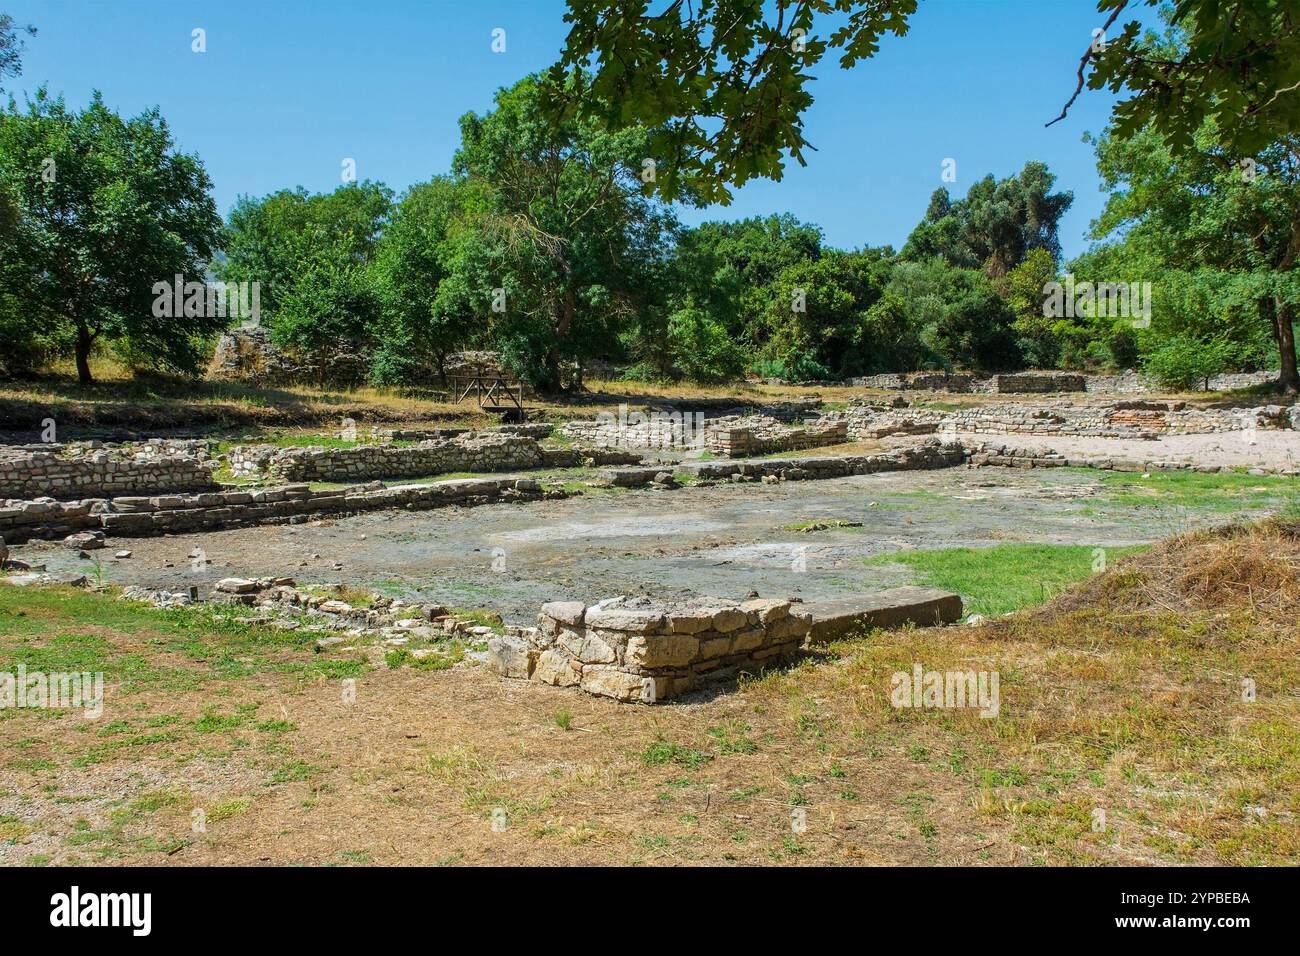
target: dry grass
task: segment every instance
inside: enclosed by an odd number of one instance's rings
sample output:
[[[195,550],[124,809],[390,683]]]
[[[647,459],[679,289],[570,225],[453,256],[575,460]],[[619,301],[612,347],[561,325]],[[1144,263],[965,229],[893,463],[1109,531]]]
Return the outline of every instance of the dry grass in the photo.
[[[431,673],[379,667],[358,677],[356,703],[343,703],[338,680],[271,658],[245,677],[210,676],[192,687],[175,677],[134,690],[110,689],[108,720],[126,719],[131,747],[104,751],[103,726],[69,714],[26,711],[5,714],[0,756],[0,858],[4,862],[506,864],[1294,864],[1300,861],[1300,666],[1297,651],[1300,540],[1292,527],[1278,522],[1177,538],[1122,562],[1045,606],[979,627],[895,631],[837,645],[793,667],[712,695],[649,709],[494,677],[476,666]],[[53,606],[32,607],[24,619],[40,649],[85,633],[165,675],[229,664],[232,652],[205,651],[202,643],[161,646],[147,629],[98,611],[93,619],[67,620]],[[889,701],[891,675],[918,663],[928,670],[997,671],[1001,676],[1001,714],[984,720],[974,710],[896,710]],[[195,806],[207,812],[207,832],[190,831]]]

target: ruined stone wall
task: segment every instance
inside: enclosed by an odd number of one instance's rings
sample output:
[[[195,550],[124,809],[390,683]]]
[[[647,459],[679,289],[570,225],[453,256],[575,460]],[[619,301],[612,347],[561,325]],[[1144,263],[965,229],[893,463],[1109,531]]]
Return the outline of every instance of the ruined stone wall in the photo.
[[[24,499],[42,497],[65,499],[84,497],[107,497],[142,493],[203,491],[217,487],[212,478],[214,464],[194,454],[170,454],[170,445],[157,444],[110,449],[68,446],[48,449],[0,448],[0,498]]]
[[[869,455],[849,455],[694,462],[679,464],[678,470],[706,480],[737,480],[742,479],[805,480],[831,478],[890,471],[935,469],[956,466],[964,461],[964,449],[957,443],[942,444],[935,440],[927,440],[915,446],[892,452]]]
[[[927,390],[953,392],[1002,393],[1032,393],[1062,391],[1084,391],[1103,394],[1145,394],[1162,391],[1154,381],[1134,370],[1128,370],[1112,375],[1062,372],[1027,372],[985,377],[967,373],[922,372],[881,374],[851,379],[848,384],[855,387],[891,390]],[[1229,391],[1276,381],[1279,373],[1274,371],[1228,373],[1212,376],[1209,381],[1209,391]]]
[[[556,602],[543,605],[537,627],[489,640],[489,664],[502,676],[532,680],[558,687],[572,687],[625,702],[653,703],[677,696],[705,681],[731,678],[743,671],[755,672],[791,659],[796,654],[812,623],[791,613],[791,602],[775,600],[727,601],[712,599],[680,604],[656,602],[649,599],[619,597],[588,606],[578,602]]]
[[[0,502],[0,539],[13,543],[39,538],[58,538],[78,531],[99,530],[111,535],[139,536],[212,530],[266,523],[300,523],[317,514],[342,515],[387,508],[430,509],[450,505],[471,506],[502,501],[526,501],[567,497],[563,491],[544,491],[534,479],[505,476],[498,478],[463,479],[390,487],[374,484],[313,492],[305,483],[264,490],[236,490],[188,495],[169,495],[61,502],[52,500]]]
[[[648,416],[634,413],[622,418],[606,416],[593,420],[568,422],[562,428],[562,433],[572,439],[591,446],[611,448],[702,448],[725,457],[739,457],[815,447],[843,442],[847,435],[847,427],[837,420],[821,419],[809,425],[792,425],[766,415],[726,416],[709,419],[695,419],[692,413],[685,416]]]
[[[1183,402],[1156,402],[1129,400],[1111,403],[1084,405],[1062,402],[1044,404],[1002,403],[950,411],[930,409],[883,409],[866,404],[852,404],[846,409],[824,413],[822,420],[844,422],[850,439],[857,441],[902,434],[922,434],[951,432],[997,434],[1049,435],[1054,434],[1102,437],[1141,437],[1174,434],[1203,434],[1241,431],[1251,425],[1258,429],[1292,428],[1297,414],[1290,408],[1273,405],[1238,409],[1198,408]]]
[[[626,452],[579,448],[542,449],[535,438],[506,432],[492,432],[425,441],[417,445],[368,444],[345,448],[285,448],[269,445],[239,446],[227,454],[230,470],[238,477],[297,482],[302,481],[339,482],[417,478],[453,472],[497,472],[547,468],[564,468],[638,463],[641,456]]]
[[[502,434],[482,434],[422,442],[417,445],[359,445],[347,448],[282,448],[266,457],[260,449],[254,456],[269,477],[290,482],[338,482],[414,478],[452,472],[488,472],[538,468],[544,463],[543,452],[536,440],[525,436]],[[248,458],[242,451],[232,450],[231,463]]]

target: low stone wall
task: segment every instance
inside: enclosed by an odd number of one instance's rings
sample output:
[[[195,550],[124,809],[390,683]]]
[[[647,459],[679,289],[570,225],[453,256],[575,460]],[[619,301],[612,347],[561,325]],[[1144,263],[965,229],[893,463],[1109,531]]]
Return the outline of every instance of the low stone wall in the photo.
[[[1025,372],[1023,373],[999,374],[980,381],[972,387],[972,391],[994,393],[992,394],[1025,393],[1079,392],[1086,391],[1085,378],[1082,374],[1054,372]]]
[[[489,665],[501,676],[532,680],[554,686],[579,688],[586,692],[628,702],[653,703],[678,696],[705,681],[731,678],[743,671],[755,672],[795,657],[812,623],[791,613],[791,602],[776,600],[727,601],[712,599],[676,604],[620,596],[588,607],[578,602],[556,602],[543,605],[537,627],[489,640]]]
[[[850,379],[849,384],[855,387],[894,390],[916,390],[962,392],[970,392],[977,381],[977,377],[970,373],[925,372],[887,373]]]
[[[1054,434],[1101,437],[1156,437],[1169,434],[1199,434],[1237,432],[1251,426],[1260,429],[1293,428],[1297,415],[1292,407],[1273,405],[1237,409],[1199,408],[1183,402],[1159,402],[1127,400],[1104,404],[1076,404],[1065,401],[1041,405],[1002,403],[951,411],[928,409],[884,409],[867,404],[851,404],[847,409],[825,413],[822,420],[844,422],[850,439],[855,441],[892,435],[956,432],[994,434]]]
[[[1069,467],[1144,473],[1154,471],[1193,471],[1205,473],[1229,472],[1234,470],[1233,466],[1203,464],[1183,459],[1143,459],[1114,456],[1087,456],[1071,457],[1046,448],[1020,447],[987,443],[968,446],[968,461],[971,466],[997,466],[1021,468],[1044,468]],[[1273,474],[1284,476],[1300,476],[1300,466],[1252,467],[1249,472],[1256,475]]]
[[[663,449],[704,448],[713,453],[726,457],[739,457],[815,447],[843,442],[847,435],[847,427],[837,420],[821,419],[809,425],[792,425],[767,415],[730,415],[706,420],[702,413],[646,414],[632,413],[618,417],[607,415],[593,420],[568,422],[560,430],[569,438],[593,447]]]
[[[732,458],[798,450],[842,443],[847,439],[848,430],[846,422],[824,419],[805,426],[791,426],[760,416],[716,420],[705,429],[705,447],[715,454]]]
[[[228,456],[231,471],[239,477],[258,477],[291,482],[338,482],[414,478],[452,472],[479,472],[510,471],[542,467],[545,463],[545,454],[535,439],[521,435],[487,433],[422,442],[416,445],[367,444],[345,448],[248,446],[232,449]]]
[[[926,390],[951,392],[1010,393],[1031,393],[1061,391],[1084,391],[1103,394],[1145,394],[1162,391],[1153,380],[1133,369],[1112,375],[1060,372],[1026,372],[983,377],[968,373],[921,372],[905,373],[888,373],[851,379],[847,384],[855,387],[892,390]],[[1208,391],[1231,391],[1276,381],[1279,375],[1277,371],[1228,373],[1212,376],[1208,384]]]
[[[203,491],[217,487],[212,478],[214,463],[192,454],[172,454],[169,445],[157,443],[111,450],[72,446],[48,450],[0,449],[0,498],[26,498],[47,497],[61,499],[161,492],[168,493]]]
[[[965,453],[961,445],[954,442],[943,444],[935,440],[928,440],[915,446],[892,452],[869,455],[819,456],[682,463],[676,469],[707,480],[812,480],[891,471],[937,469],[960,465],[965,459]]]
[[[48,500],[0,502],[0,538],[13,544],[36,538],[58,538],[79,531],[100,530],[109,535],[136,536],[203,531],[268,523],[300,523],[319,515],[339,516],[373,510],[399,508],[422,510],[454,505],[469,506],[499,502],[517,502],[568,497],[562,490],[544,491],[535,479],[505,476],[386,487],[377,483],[314,493],[305,483],[263,490],[143,497],[125,497],[64,502]]]

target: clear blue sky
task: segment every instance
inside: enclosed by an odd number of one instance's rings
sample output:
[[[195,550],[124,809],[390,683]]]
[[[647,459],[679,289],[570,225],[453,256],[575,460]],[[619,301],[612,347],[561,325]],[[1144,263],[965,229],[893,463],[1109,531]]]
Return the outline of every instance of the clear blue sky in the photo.
[[[339,184],[342,159],[355,158],[359,178],[379,180],[398,190],[447,170],[458,140],[458,116],[488,109],[495,90],[553,62],[565,36],[563,0],[135,0],[0,0],[0,8],[40,31],[27,42],[23,74],[6,85],[19,99],[42,83],[80,107],[98,87],[111,107],[127,115],[156,104],[166,117],[182,150],[199,154],[213,179],[219,209],[225,214],[240,194],[262,195],[287,186],[329,191]],[[1072,90],[1078,58],[1101,23],[1094,0],[922,0],[907,37],[886,39],[880,54],[849,72],[824,59],[814,90],[816,101],[806,118],[806,137],[818,148],[806,167],[788,166],[784,182],[754,182],[738,192],[731,207],[680,211],[685,222],[788,211],[823,228],[830,243],[846,248],[902,242],[923,212],[948,156],[957,161],[957,196],[986,173],[1008,176],[1029,159],[1043,159],[1076,200],[1061,229],[1067,256],[1087,248],[1086,229],[1103,204],[1091,151],[1080,135],[1104,127],[1112,99],[1086,90],[1066,122],[1044,129]],[[191,52],[191,30],[206,29],[207,53]],[[491,52],[491,31],[506,29],[506,53]]]

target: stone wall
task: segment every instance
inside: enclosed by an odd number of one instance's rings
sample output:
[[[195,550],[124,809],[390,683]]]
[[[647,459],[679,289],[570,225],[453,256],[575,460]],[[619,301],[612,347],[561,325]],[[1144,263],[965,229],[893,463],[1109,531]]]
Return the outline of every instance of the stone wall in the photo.
[[[453,472],[487,472],[539,468],[545,460],[537,440],[523,436],[503,434],[480,434],[420,442],[416,445],[365,444],[347,448],[307,447],[282,448],[264,458],[260,448],[255,454],[269,478],[293,482],[338,482],[414,478]],[[236,449],[229,455],[233,470],[236,460],[246,458],[242,450]]]
[[[208,377],[218,380],[246,382],[257,385],[282,385],[303,382],[358,382],[364,380],[369,367],[370,357],[360,343],[338,339],[311,356],[283,350],[273,342],[269,331],[263,326],[241,326],[224,332],[219,339],[208,369]]]
[[[653,703],[678,696],[705,681],[731,678],[743,671],[754,672],[787,661],[797,654],[812,622],[791,613],[790,601],[756,600],[741,602],[708,599],[679,604],[658,602],[645,598],[619,597],[588,606],[578,602],[556,602],[543,605],[537,627],[489,640],[489,665],[502,676],[532,680],[553,686],[572,687],[625,702]]]
[[[535,479],[504,476],[385,487],[377,483],[334,490],[312,491],[305,483],[264,490],[236,490],[188,495],[167,495],[59,502],[52,499],[0,502],[0,539],[13,543],[39,538],[58,538],[78,531],[98,530],[110,535],[137,536],[203,531],[268,523],[300,523],[322,514],[337,516],[381,509],[426,510],[450,505],[472,506],[497,502],[516,502],[567,497],[562,490],[544,491]]]
[[[633,413],[619,417],[603,416],[594,420],[567,422],[561,430],[566,437],[594,447],[617,448],[670,449],[702,448],[725,457],[739,457],[815,447],[843,442],[847,435],[847,427],[841,422],[826,417],[806,425],[792,425],[766,415],[731,415],[707,419],[700,413],[669,414]]]
[[[927,390],[965,393],[974,392],[994,394],[1084,391],[1105,394],[1144,394],[1162,391],[1154,381],[1134,370],[1126,370],[1115,375],[1057,372],[1027,372],[990,376],[979,376],[969,373],[921,372],[903,373],[888,373],[851,379],[847,384],[854,387],[893,390]],[[1208,391],[1229,391],[1276,381],[1279,373],[1275,371],[1229,373],[1211,376]]]
[[[231,449],[227,457],[231,471],[238,477],[295,482],[340,482],[418,478],[454,472],[499,472],[546,468],[564,468],[640,462],[640,456],[628,453],[578,448],[543,449],[535,438],[506,432],[473,433],[448,439],[424,441],[416,445],[365,444],[346,448],[327,448],[322,446],[285,448],[267,445],[242,446]]]
[[[901,434],[964,433],[1044,435],[1055,434],[1102,437],[1157,437],[1161,435],[1239,432],[1252,424],[1259,429],[1291,428],[1296,412],[1284,406],[1271,405],[1237,409],[1201,408],[1182,402],[1161,402],[1125,400],[1111,403],[1081,404],[1059,402],[1037,405],[1018,403],[1000,403],[951,411],[928,409],[885,409],[868,404],[852,404],[846,409],[824,413],[822,420],[845,423],[849,438],[856,441]]]
[[[992,394],[1029,393],[1081,392],[1086,390],[1085,378],[1082,374],[1058,372],[1022,372],[1024,373],[999,374],[980,381],[972,387],[972,391],[994,393]]]
[[[676,469],[706,480],[804,480],[832,478],[889,471],[934,469],[952,467],[964,463],[963,447],[955,442],[944,444],[932,439],[911,447],[892,452],[868,455],[810,456],[806,457],[716,461],[681,463]]]
[[[1069,467],[1144,473],[1155,471],[1194,471],[1206,473],[1229,472],[1234,470],[1233,466],[1203,464],[1183,459],[1131,458],[1101,455],[1070,457],[1046,448],[1019,447],[989,443],[968,446],[968,461],[973,466],[997,466],[1021,468],[1044,468]],[[1252,467],[1248,473],[1257,475],[1272,474],[1283,476],[1300,476],[1300,466]]]
[[[705,447],[714,454],[734,458],[805,449],[843,443],[847,438],[847,424],[840,421],[821,419],[804,426],[787,425],[765,416],[750,416],[742,418],[722,419],[711,422],[705,431]]]
[[[24,499],[42,497],[65,499],[163,492],[168,493],[201,491],[217,488],[211,473],[216,464],[196,454],[173,454],[170,444],[157,443],[111,449],[82,446],[60,446],[44,449],[0,447],[0,498]]]

